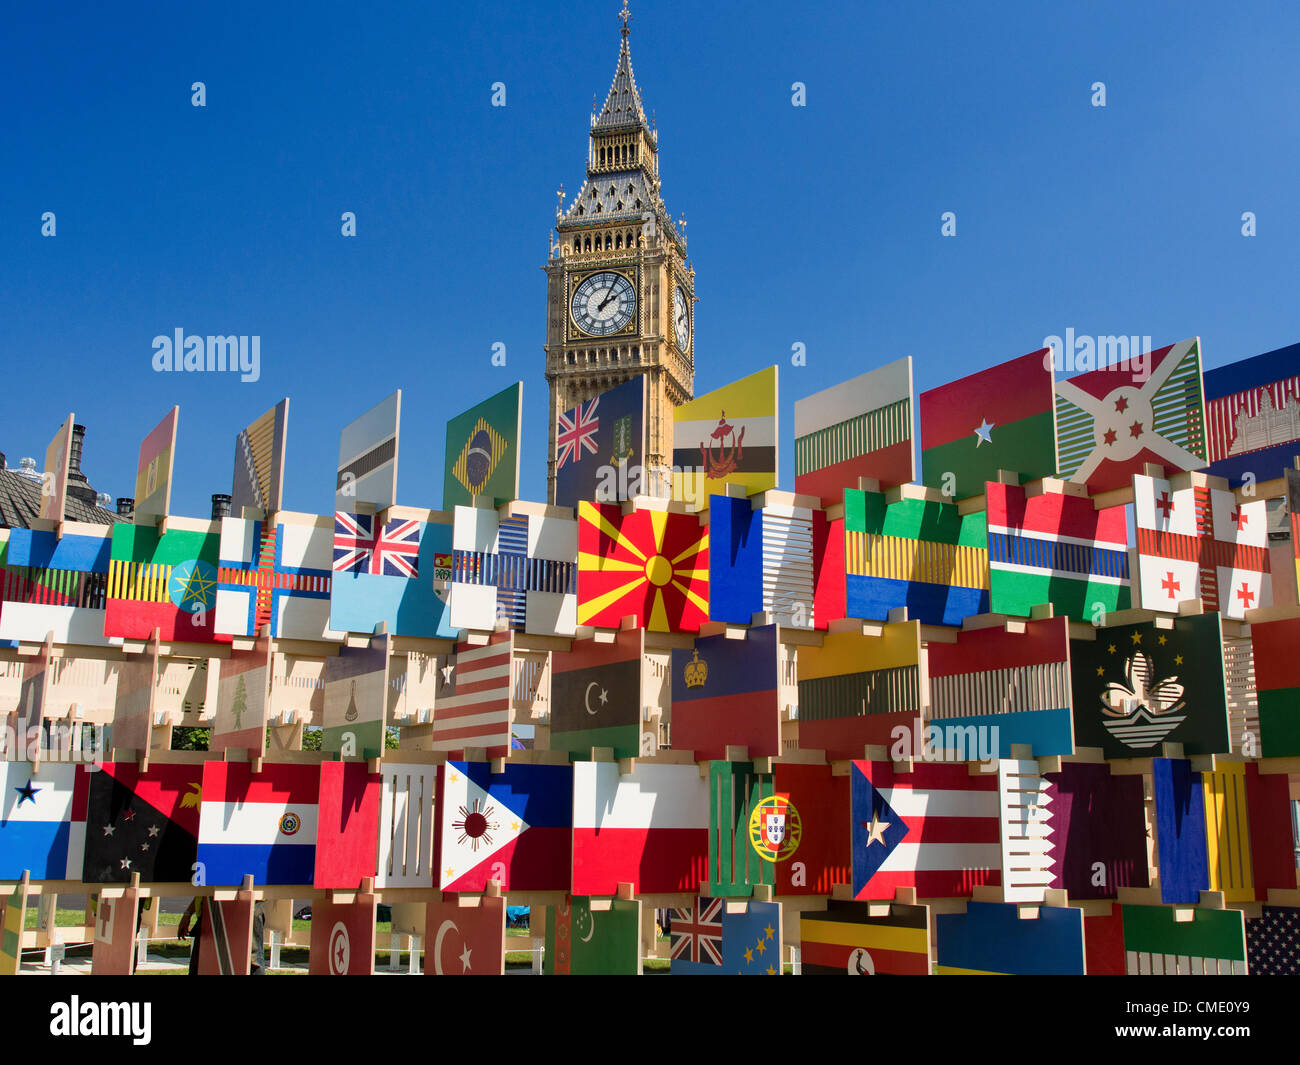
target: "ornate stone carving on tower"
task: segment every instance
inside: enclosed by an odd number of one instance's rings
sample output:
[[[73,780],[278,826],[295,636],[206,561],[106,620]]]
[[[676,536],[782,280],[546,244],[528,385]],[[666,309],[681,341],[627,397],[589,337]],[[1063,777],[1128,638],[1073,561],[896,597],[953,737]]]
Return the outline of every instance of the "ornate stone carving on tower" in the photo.
[[[630,15],[624,0],[620,51],[615,75],[603,106],[591,115],[586,180],[566,209],[561,194],[547,266],[546,378],[549,388],[548,500],[555,501],[557,419],[560,414],[639,373],[647,376],[647,467],[672,464],[672,408],[693,398],[695,301],[694,272],[686,257],[685,223],[674,224],[661,196],[657,154],[657,132],[647,120],[633,73],[628,39]]]

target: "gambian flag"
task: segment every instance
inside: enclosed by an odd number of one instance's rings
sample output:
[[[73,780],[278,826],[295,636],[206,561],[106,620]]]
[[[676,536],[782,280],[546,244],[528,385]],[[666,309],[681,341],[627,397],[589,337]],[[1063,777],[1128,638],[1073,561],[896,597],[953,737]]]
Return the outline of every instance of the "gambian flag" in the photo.
[[[925,392],[919,398],[922,480],[925,485],[950,493],[956,499],[980,495],[987,481],[995,481],[1000,468],[1018,473],[1021,483],[1054,474],[1057,466],[1053,387],[1054,375],[1050,349],[1043,349]]]
[[[898,888],[915,888],[919,898],[968,897],[976,885],[1000,886],[1002,864],[997,773],[970,775],[966,763],[920,763],[910,773],[897,773],[889,762],[855,760],[851,772],[851,825],[854,899],[893,899]]]
[[[209,886],[240,885],[245,875],[252,875],[256,884],[312,885],[314,877],[321,770],[317,764],[265,764],[262,772],[254,776],[248,763],[206,761],[204,767],[197,857]]]
[[[171,528],[160,537],[155,527],[117,523],[113,527],[105,627],[105,635],[147,640],[156,626],[163,641],[190,642],[228,641],[230,637],[216,635],[215,626],[220,537],[217,525],[190,521],[185,528]]]
[[[800,917],[801,974],[806,975],[930,975],[929,907],[885,903],[875,904],[830,899],[825,912],[808,911]]]
[[[1023,915],[1015,903],[992,903],[971,901],[964,914],[939,914],[936,919],[936,973],[940,975],[1085,975],[1083,911],[1079,908],[1043,906],[1033,918]]]
[[[1300,757],[1300,653],[1300,617],[1251,624],[1250,630],[1255,666],[1255,681],[1258,694],[1259,722],[1262,755],[1266,757]]]
[[[741,484],[749,496],[777,487],[777,368],[773,366],[676,407],[673,411],[673,474],[673,499],[695,501],[698,507],[707,503],[707,495],[724,493],[723,484]]]
[[[620,775],[618,762],[576,762],[573,768],[573,890],[582,894],[616,895],[619,883],[632,882],[634,892],[647,894],[695,892],[708,870],[709,787],[695,765],[638,765],[631,774]]]

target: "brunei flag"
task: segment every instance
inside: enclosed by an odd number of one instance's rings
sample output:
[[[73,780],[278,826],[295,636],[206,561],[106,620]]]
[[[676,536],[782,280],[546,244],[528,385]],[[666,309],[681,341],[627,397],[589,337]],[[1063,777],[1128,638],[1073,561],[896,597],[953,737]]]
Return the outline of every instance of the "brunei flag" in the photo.
[[[1250,630],[1255,668],[1255,679],[1258,695],[1261,754],[1266,757],[1300,756],[1300,655],[1295,654],[1300,645],[1300,617],[1251,624]]]
[[[927,487],[937,488],[957,499],[981,495],[986,481],[996,481],[1000,468],[1018,473],[1021,483],[1056,473],[1056,457],[1052,355],[1050,349],[1043,349],[920,394],[919,400],[922,480]]]
[[[230,639],[215,633],[215,623],[220,535],[212,523],[171,518],[167,532],[160,536],[154,527],[119,523],[113,526],[105,623],[106,636],[148,640],[154,627],[159,629],[162,641],[210,642]]]
[[[802,975],[930,975],[929,907],[885,903],[874,904],[830,899],[824,913],[809,911],[800,917],[801,971]]]
[[[700,509],[710,494],[723,494],[723,484],[742,485],[749,496],[777,487],[777,368],[773,366],[676,407],[673,412],[673,498],[690,502]]]

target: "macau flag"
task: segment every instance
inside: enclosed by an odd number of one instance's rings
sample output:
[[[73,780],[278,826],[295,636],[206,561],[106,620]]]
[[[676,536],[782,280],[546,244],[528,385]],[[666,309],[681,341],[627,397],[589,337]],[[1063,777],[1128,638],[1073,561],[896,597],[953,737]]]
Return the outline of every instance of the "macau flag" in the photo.
[[[673,412],[673,497],[701,508],[709,495],[725,491],[721,486],[728,483],[742,485],[749,496],[777,487],[777,368],[773,366],[676,407]]]
[[[493,498],[495,505],[517,498],[519,478],[519,448],[522,402],[522,381],[462,413],[447,423],[445,452],[443,510],[452,511],[455,506],[472,506],[475,495]]]
[[[215,526],[207,522],[171,518],[167,532],[160,536],[155,527],[118,523],[113,526],[105,626],[106,636],[148,640],[154,627],[159,629],[162,641],[188,641],[209,642],[230,639],[215,633],[215,622],[220,536]]]

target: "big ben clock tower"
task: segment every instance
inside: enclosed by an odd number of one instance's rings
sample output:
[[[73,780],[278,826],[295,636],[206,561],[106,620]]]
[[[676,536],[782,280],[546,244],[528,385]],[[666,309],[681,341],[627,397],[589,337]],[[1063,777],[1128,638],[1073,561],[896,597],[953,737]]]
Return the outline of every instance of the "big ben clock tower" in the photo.
[[[694,397],[694,272],[687,263],[685,234],[672,221],[660,193],[656,132],[647,121],[631,65],[627,4],[624,0],[618,66],[603,107],[591,116],[586,180],[569,206],[559,205],[547,273],[546,377],[549,387],[548,501],[555,501],[557,418],[562,413],[640,373],[647,377],[647,440],[644,464],[651,468],[672,463],[672,408]]]

